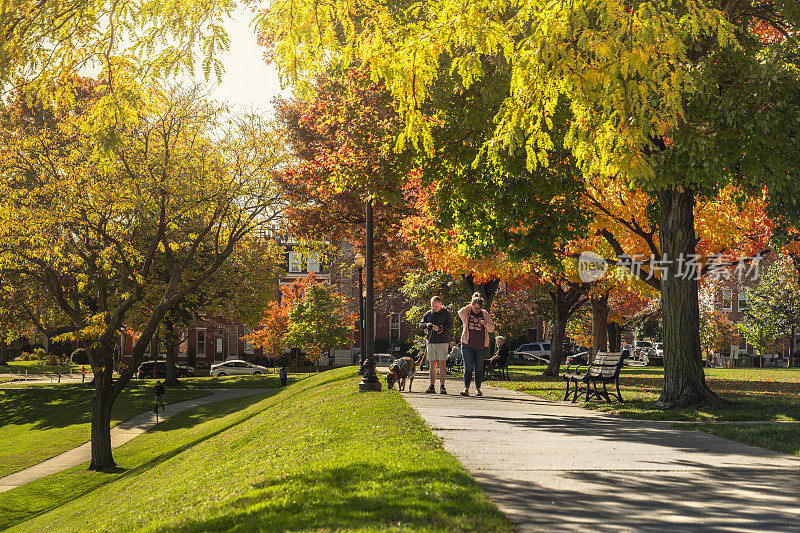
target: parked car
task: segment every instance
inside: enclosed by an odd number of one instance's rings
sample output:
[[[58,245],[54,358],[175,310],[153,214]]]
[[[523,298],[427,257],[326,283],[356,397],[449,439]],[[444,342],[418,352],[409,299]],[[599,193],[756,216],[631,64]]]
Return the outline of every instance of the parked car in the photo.
[[[394,362],[395,358],[388,354],[374,354],[374,357],[376,366],[390,366]]]
[[[586,364],[588,360],[588,350],[587,350],[571,354],[566,356],[565,361],[567,365],[578,364]]]
[[[549,364],[551,355],[551,344],[548,342],[535,342],[521,345],[511,353],[512,359],[544,364]]]
[[[658,342],[654,343],[653,354],[649,356],[649,363],[654,365],[663,366],[664,355],[663,344],[664,343]]]
[[[136,377],[140,379],[166,378],[166,360],[160,360],[158,361],[144,361],[137,369]],[[195,377],[195,369],[190,366],[175,364],[178,378]]]
[[[262,366],[253,364],[242,360],[230,360],[222,363],[213,364],[211,367],[211,376],[255,375],[268,374],[271,372],[266,368]]]

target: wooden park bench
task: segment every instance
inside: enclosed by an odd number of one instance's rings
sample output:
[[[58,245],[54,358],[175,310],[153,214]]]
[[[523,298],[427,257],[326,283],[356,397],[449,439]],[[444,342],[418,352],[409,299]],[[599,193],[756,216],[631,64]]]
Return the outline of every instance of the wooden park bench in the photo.
[[[569,364],[566,371],[562,376],[567,385],[564,400],[572,393],[572,402],[575,403],[581,394],[585,394],[585,402],[593,399],[604,400],[611,404],[611,395],[615,396],[620,403],[624,403],[619,386],[619,376],[623,361],[621,352],[608,353],[599,351],[590,365],[579,365],[572,371]],[[607,390],[607,384],[614,383],[616,387],[616,393]],[[598,384],[602,384],[602,390],[598,389]],[[581,367],[587,367],[582,372]],[[572,391],[570,385],[573,385]]]

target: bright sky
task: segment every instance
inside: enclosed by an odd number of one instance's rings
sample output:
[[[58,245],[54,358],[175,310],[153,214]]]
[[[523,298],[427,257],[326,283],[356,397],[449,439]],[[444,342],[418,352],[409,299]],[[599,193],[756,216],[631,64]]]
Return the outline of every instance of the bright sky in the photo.
[[[220,58],[225,66],[222,82],[218,85],[213,73],[206,85],[214,98],[221,101],[227,101],[234,107],[238,106],[247,109],[253,109],[271,114],[272,108],[272,101],[275,96],[290,97],[292,92],[289,88],[281,90],[275,65],[267,65],[263,58],[264,49],[257,44],[255,30],[249,26],[252,15],[249,9],[241,11],[225,25],[230,37],[230,50]],[[202,79],[202,73],[198,73],[198,77]]]

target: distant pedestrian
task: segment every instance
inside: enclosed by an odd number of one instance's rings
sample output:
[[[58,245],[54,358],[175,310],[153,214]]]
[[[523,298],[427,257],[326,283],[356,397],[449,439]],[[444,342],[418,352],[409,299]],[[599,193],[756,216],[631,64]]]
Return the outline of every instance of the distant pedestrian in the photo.
[[[484,368],[484,372],[492,368],[502,368],[506,365],[509,355],[509,348],[505,342],[505,338],[501,336],[497,336],[495,340],[496,342],[496,352],[494,356],[485,360]]]
[[[431,300],[431,310],[426,312],[419,324],[420,328],[426,330],[426,350],[427,358],[430,364],[430,385],[425,393],[435,393],[436,372],[438,367],[440,380],[440,394],[447,394],[445,386],[446,364],[449,346],[452,338],[453,324],[453,318],[450,312],[443,304],[441,297],[435,295]]]
[[[483,378],[483,360],[490,343],[490,333],[494,331],[495,327],[489,312],[483,309],[484,301],[480,294],[476,292],[472,297],[470,305],[464,307],[457,312],[463,323],[463,329],[461,338],[462,348],[462,354],[465,366],[464,375],[464,389],[461,393],[462,396],[469,396],[469,390],[474,372],[475,376],[476,396],[482,396],[481,385]]]
[[[85,382],[86,370],[85,366],[82,366],[81,372],[82,374],[82,382]]]
[[[159,406],[162,408],[162,411],[165,410],[165,405],[164,401],[165,389],[161,382],[157,381],[154,387],[156,410],[156,412]]]

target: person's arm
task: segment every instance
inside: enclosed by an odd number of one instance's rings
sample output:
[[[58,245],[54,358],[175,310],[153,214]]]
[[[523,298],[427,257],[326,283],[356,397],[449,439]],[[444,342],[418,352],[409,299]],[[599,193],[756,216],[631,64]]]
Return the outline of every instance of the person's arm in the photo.
[[[418,326],[420,329],[427,330],[427,324],[429,321],[429,312],[426,312],[423,316]]]
[[[442,334],[447,338],[452,338],[452,336],[454,325],[454,320],[452,314],[448,308],[446,311],[446,319],[445,323],[443,327]]]
[[[484,310],[484,319],[486,323],[485,325],[487,333],[492,333],[495,329],[495,325],[488,311]]]
[[[458,312],[459,317],[462,319],[462,322],[465,321],[469,312],[469,308],[472,307],[468,305],[460,309]]]

